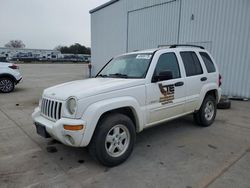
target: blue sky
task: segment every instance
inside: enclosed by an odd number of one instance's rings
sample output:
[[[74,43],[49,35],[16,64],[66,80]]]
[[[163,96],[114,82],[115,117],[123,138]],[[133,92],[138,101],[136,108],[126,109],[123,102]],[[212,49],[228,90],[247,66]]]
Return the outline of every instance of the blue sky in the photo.
[[[109,0],[1,0],[0,7],[0,47],[4,46],[8,41],[16,39],[22,40],[25,44],[27,48],[43,48],[52,49],[58,45],[69,45],[77,42],[87,46],[91,46],[90,35],[90,19],[89,10],[90,10],[108,1]]]

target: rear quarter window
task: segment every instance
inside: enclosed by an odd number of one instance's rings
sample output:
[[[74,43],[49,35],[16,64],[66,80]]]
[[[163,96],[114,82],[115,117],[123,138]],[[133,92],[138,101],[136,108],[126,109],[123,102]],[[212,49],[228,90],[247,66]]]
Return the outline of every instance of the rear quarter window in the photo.
[[[201,52],[198,54],[200,54],[203,60],[206,67],[208,73],[211,73],[216,71],[216,69],[212,60],[209,55],[205,52]]]

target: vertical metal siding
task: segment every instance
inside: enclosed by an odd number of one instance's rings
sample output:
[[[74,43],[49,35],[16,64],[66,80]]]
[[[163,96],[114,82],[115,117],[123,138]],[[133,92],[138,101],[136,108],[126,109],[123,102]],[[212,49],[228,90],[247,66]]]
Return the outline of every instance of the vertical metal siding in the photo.
[[[250,72],[249,66],[250,60],[249,56],[250,52],[249,48],[250,14],[250,1],[244,0],[198,0],[182,0],[180,39],[180,43],[198,43],[204,41],[211,41],[211,52],[218,65],[223,78],[223,93],[231,96],[250,97],[249,70]],[[194,20],[191,20],[192,13],[194,16]]]
[[[129,12],[128,13],[128,51],[138,50],[157,47],[160,44],[166,44],[177,43],[178,28],[179,10],[179,3],[176,1],[172,1],[165,4],[158,5],[145,8]]]
[[[175,0],[127,0],[127,11],[131,11],[147,7],[153,6],[158,4],[167,3],[165,2],[177,1]]]
[[[126,12],[126,2],[122,0],[91,14],[91,44],[92,56],[91,60],[93,65],[93,75],[95,75],[112,57],[125,52],[126,50],[127,25]]]

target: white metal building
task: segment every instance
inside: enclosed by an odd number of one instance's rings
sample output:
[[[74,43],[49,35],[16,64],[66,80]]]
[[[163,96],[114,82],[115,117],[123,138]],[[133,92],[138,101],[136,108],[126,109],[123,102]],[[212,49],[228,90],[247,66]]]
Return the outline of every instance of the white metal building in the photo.
[[[177,43],[188,44],[196,44],[204,46],[213,56],[219,66],[223,79],[223,93],[231,96],[244,97],[250,98],[250,0],[113,0],[90,11],[91,15],[91,43],[93,71],[95,73],[111,58],[116,55],[123,53],[141,49],[154,48],[162,44],[173,44]]]

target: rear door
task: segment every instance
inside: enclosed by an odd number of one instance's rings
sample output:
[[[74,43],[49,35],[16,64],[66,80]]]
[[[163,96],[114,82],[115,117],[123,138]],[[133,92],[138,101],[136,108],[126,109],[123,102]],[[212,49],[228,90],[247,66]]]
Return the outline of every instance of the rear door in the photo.
[[[200,93],[204,84],[207,82],[207,78],[205,73],[204,73],[202,65],[195,51],[180,51],[180,55],[184,65],[186,76],[186,89],[187,87],[186,94],[187,94],[186,99],[185,112],[193,112],[196,108],[198,105]]]
[[[147,105],[147,126],[178,116],[184,113],[185,99],[185,79],[183,78],[183,74],[180,69],[180,65],[176,55],[173,51],[159,54],[158,60],[154,71],[154,75],[158,75],[162,71],[172,71],[173,75],[173,78],[169,80],[159,81],[154,83],[152,82],[146,85],[146,91],[147,97],[146,101]],[[182,69],[183,71],[183,66]]]

